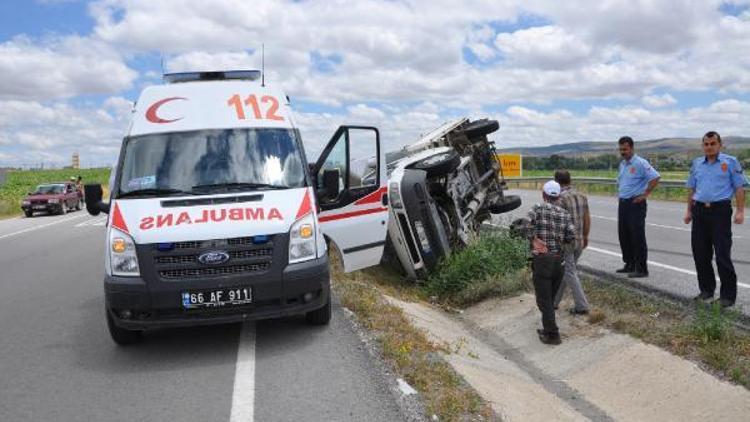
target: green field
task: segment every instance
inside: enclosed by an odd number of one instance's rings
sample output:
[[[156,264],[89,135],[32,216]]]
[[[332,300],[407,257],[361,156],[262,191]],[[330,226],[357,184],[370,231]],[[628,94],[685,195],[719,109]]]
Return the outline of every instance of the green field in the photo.
[[[100,168],[96,169],[80,169],[76,170],[72,169],[52,170],[16,170],[8,171],[6,175],[6,181],[0,188],[0,218],[21,214],[21,201],[28,193],[34,190],[37,185],[47,183],[67,181],[72,177],[80,175],[84,184],[97,183],[107,186],[110,173],[110,169],[106,168]]]
[[[581,177],[594,177],[611,178],[613,179],[617,177],[617,170],[570,170],[572,178]],[[683,171],[664,171],[660,172],[661,178],[663,180],[686,180],[688,176],[688,170]],[[554,171],[548,170],[523,170],[523,177],[551,177],[554,175]]]

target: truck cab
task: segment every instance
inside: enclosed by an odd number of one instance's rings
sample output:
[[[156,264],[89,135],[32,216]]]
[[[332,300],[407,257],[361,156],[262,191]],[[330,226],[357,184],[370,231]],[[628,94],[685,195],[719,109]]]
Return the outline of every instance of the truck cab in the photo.
[[[110,191],[110,202],[103,202],[101,186],[86,185],[86,207],[91,214],[108,213],[104,285],[107,324],[114,341],[122,345],[139,341],[143,331],[149,329],[224,323],[304,314],[311,324],[327,324],[331,314],[328,242],[336,244],[347,272],[379,263],[385,242],[387,214],[386,179],[378,129],[365,126],[340,126],[316,162],[308,166],[301,135],[295,124],[287,95],[260,82],[260,71],[225,71],[166,74],[165,84],[146,88],[136,103],[128,132],[123,140]],[[375,164],[376,176],[364,178],[364,163]]]

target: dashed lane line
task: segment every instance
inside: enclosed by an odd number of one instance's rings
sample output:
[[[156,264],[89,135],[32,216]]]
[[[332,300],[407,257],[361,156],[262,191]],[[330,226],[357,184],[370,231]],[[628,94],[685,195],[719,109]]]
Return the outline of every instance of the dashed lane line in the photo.
[[[253,422],[254,418],[255,369],[255,345],[256,331],[254,322],[244,322],[241,327],[234,381],[234,387],[231,408],[230,422]]]
[[[0,235],[0,239],[12,237],[21,234],[29,232],[34,231],[47,227],[58,224],[71,221],[83,217],[88,216],[88,214],[81,214],[69,218],[65,218],[56,220],[49,223],[31,227],[25,229],[10,233],[2,235]]]
[[[107,217],[102,217],[104,218],[93,218],[89,220],[76,224],[75,228],[76,227],[95,226],[102,226],[106,225]]]
[[[653,266],[662,268],[694,276],[697,276],[697,272],[689,270],[649,260],[648,259],[648,264]],[[604,249],[589,246],[585,249],[592,251],[616,257],[621,258],[621,254],[616,252],[611,251]],[[738,282],[737,286],[750,289],[750,285],[743,283]]]

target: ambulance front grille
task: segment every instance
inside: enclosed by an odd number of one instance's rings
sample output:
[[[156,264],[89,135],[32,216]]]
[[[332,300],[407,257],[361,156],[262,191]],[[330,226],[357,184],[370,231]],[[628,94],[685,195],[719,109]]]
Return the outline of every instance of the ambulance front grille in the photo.
[[[160,276],[165,279],[199,278],[204,277],[208,277],[220,275],[228,275],[252,273],[264,271],[268,269],[270,265],[270,261],[264,263],[239,265],[220,267],[213,267],[185,269],[164,270],[159,272]]]
[[[210,278],[237,275],[251,275],[269,271],[272,267],[275,250],[275,241],[280,241],[282,247],[286,242],[277,235],[244,237],[152,244],[144,247],[150,256],[154,271],[159,278],[166,281],[175,281],[204,278]],[[198,257],[207,252],[222,252],[227,254],[229,259],[220,263],[202,263]]]

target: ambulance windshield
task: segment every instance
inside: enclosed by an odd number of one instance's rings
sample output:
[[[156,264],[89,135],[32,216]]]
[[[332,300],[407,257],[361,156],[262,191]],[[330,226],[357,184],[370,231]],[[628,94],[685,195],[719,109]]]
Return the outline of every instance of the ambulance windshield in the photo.
[[[206,130],[143,135],[127,139],[119,188],[119,195],[140,191],[151,194],[188,192],[195,194],[215,193],[230,190],[252,190],[260,188],[295,188],[305,186],[304,166],[296,131],[289,129],[253,128]]]

